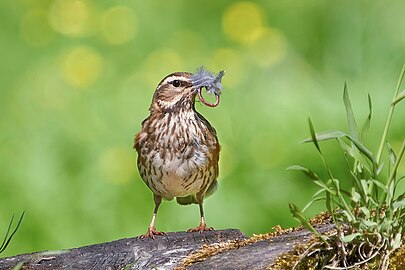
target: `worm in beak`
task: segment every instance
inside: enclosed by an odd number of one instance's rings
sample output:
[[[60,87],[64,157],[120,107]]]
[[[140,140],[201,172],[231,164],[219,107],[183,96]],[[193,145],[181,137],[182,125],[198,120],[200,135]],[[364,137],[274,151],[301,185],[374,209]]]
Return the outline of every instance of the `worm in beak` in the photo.
[[[205,100],[202,94],[202,91],[203,87],[199,88],[197,92],[199,100],[205,105],[209,107],[214,107],[218,106],[218,105],[220,102],[220,97],[216,92],[215,95],[216,99],[215,103],[210,103]]]
[[[202,67],[200,67],[195,74],[190,77],[192,83],[197,92],[198,97],[203,104],[209,107],[217,107],[220,102],[220,96],[222,89],[222,85],[221,80],[225,73],[224,71],[221,71],[216,75]],[[214,94],[216,98],[215,103],[207,102],[204,98],[202,93],[204,87],[208,94]]]

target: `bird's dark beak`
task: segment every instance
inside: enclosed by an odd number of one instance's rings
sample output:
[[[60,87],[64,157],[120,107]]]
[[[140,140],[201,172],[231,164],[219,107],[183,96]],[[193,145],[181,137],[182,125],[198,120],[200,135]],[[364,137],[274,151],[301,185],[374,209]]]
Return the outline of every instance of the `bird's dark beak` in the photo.
[[[215,93],[216,100],[215,103],[210,103],[205,100],[202,94],[202,91],[203,87],[202,87],[197,90],[197,92],[198,96],[201,102],[205,105],[209,107],[214,107],[218,106],[218,105],[220,102],[220,97],[219,95]]]

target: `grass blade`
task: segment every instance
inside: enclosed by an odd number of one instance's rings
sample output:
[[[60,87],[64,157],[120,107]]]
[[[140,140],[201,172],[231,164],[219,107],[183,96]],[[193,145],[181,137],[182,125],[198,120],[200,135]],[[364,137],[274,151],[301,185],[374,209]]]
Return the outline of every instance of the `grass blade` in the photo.
[[[347,84],[345,83],[344,87],[344,91],[343,98],[347,116],[347,120],[349,132],[349,135],[353,137],[354,139],[359,140],[359,137],[358,130],[354,115],[352,108],[351,102],[348,93]]]
[[[371,179],[372,182],[385,193],[388,193],[388,186],[387,186],[379,181],[380,180]]]
[[[350,242],[356,238],[357,237],[363,235],[360,233],[355,233],[347,235],[346,234],[343,238],[343,241],[346,243]]]
[[[347,134],[341,131],[337,130],[329,130],[327,131],[319,132],[315,134],[316,140],[319,141],[323,141],[333,139],[341,138],[347,136]],[[302,143],[313,142],[312,136],[311,138],[308,138],[300,142]]]
[[[387,142],[387,147],[389,155],[389,159],[392,165],[395,165],[396,161],[397,158],[395,153],[389,142]]]
[[[361,153],[365,155],[373,164],[374,165],[376,165],[376,163],[373,156],[372,152],[361,143],[361,142],[354,138],[350,136],[346,137],[351,141],[353,142],[353,143]]]
[[[360,137],[361,141],[363,141],[365,137],[365,136],[368,131],[369,130],[372,116],[372,103],[370,94],[368,94],[368,100],[369,112],[368,116],[365,121],[362,128]]]
[[[392,206],[394,210],[398,209],[399,208],[404,208],[405,210],[405,198],[401,198],[403,199],[400,199],[394,202]]]
[[[333,212],[332,201],[331,194],[328,192],[325,193],[326,197],[325,204],[327,209],[330,214],[334,213]],[[332,215],[332,218],[334,218],[334,215]]]
[[[401,244],[401,240],[402,236],[401,232],[398,232],[392,240],[391,247],[392,245],[393,250],[400,248]]]
[[[304,167],[298,165],[294,165],[289,167],[288,166],[287,170],[294,171],[299,171],[303,173],[309,177],[314,183],[322,188],[322,190],[324,190],[333,194],[335,194],[334,190],[330,189],[326,184],[322,182],[318,175],[312,171]]]
[[[363,166],[363,169],[365,169],[371,172],[369,165],[365,156],[361,154],[357,147],[350,146],[340,139],[338,139],[338,142],[340,146],[347,155],[351,157],[358,162]]]
[[[391,183],[394,179],[396,175],[397,170],[400,164],[405,152],[405,138],[402,144],[401,148],[399,152],[395,163],[392,171],[388,180],[387,185],[388,186],[390,186]]]
[[[313,142],[317,148],[320,153],[321,153],[321,151],[319,145],[319,141],[322,141],[332,139],[338,139],[344,137],[348,138],[350,141],[354,143],[354,144],[360,152],[364,154],[370,161],[374,163],[375,162],[373,156],[372,152],[363,145],[359,140],[352,136],[341,131],[337,130],[333,130],[316,133],[315,134],[314,129],[311,121],[309,118],[309,123],[311,134],[311,138],[308,138],[302,141],[304,143],[309,142]]]
[[[11,220],[9,224],[8,230],[7,230],[5,238],[0,248],[0,253],[1,253],[6,249],[19,227],[25,214],[25,211],[24,211],[21,216],[15,228],[12,233],[8,236],[9,233],[13,222],[14,217],[14,213]]]
[[[392,103],[392,106],[396,105],[398,103],[405,98],[405,90],[404,90],[398,94],[396,98]]]
[[[11,269],[13,270],[19,270],[23,268],[21,267],[23,267],[25,262],[20,262]]]
[[[303,214],[313,203],[327,199],[324,197],[316,197],[314,198],[310,201],[310,202],[306,204],[302,210]],[[321,190],[322,192],[324,191],[322,190]]]
[[[4,239],[1,246],[0,247],[0,253],[4,251],[7,245],[6,244],[10,230],[13,222],[14,218],[15,215],[13,214],[12,216],[6,232]]]
[[[317,231],[315,229],[308,221],[305,216],[301,211],[295,204],[291,203],[289,203],[289,207],[292,214],[294,218],[295,218],[307,229],[313,233],[318,237],[324,242],[327,244],[326,238],[323,236]]]
[[[315,145],[317,149],[320,152],[318,153],[322,153],[322,152],[319,145],[318,141],[316,137],[316,132],[315,134],[314,128],[312,122],[310,118],[308,118],[308,120],[310,131],[312,141]]]
[[[309,177],[310,179],[315,180],[320,180],[319,176],[314,172],[307,168],[298,165],[295,165],[288,167],[287,170],[292,171],[299,171],[303,173]]]
[[[382,154],[390,126],[392,119],[393,114],[395,107],[395,106],[399,101],[395,103],[397,99],[399,91],[399,89],[402,83],[403,79],[405,75],[405,64],[404,64],[401,71],[397,84],[396,89],[394,95],[393,101],[390,108],[387,118],[382,137],[380,143],[376,158],[376,163],[379,164],[381,159]]]

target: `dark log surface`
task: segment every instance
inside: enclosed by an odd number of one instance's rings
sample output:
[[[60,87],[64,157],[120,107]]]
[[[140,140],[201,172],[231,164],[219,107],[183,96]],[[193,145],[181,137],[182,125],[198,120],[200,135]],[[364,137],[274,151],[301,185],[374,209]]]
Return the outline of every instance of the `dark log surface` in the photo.
[[[206,232],[202,234],[181,232],[169,233],[165,236],[159,236],[154,239],[145,239],[131,238],[65,250],[59,251],[50,251],[19,255],[12,257],[0,259],[0,269],[11,269],[20,263],[23,269],[141,269],[174,269],[190,254],[199,250],[205,245],[209,245],[217,243],[223,243],[230,240],[242,241],[248,238],[238,230],[231,229]],[[263,240],[231,250],[224,251],[212,256],[208,256],[204,261],[196,262],[190,265],[185,269],[266,269],[280,254],[292,250],[296,242],[305,243],[312,235],[304,229],[275,237],[270,240]]]

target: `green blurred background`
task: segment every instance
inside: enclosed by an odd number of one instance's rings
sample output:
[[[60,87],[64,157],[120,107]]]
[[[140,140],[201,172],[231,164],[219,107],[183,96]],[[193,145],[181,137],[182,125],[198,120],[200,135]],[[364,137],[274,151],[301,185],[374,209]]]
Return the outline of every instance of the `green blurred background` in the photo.
[[[0,1],[0,238],[5,232],[12,213],[27,212],[22,225],[4,256],[40,250],[69,248],[138,235],[145,232],[151,217],[153,205],[152,194],[140,179],[136,167],[136,153],[132,149],[134,134],[140,130],[140,122],[147,117],[152,94],[158,82],[169,73],[176,71],[195,71],[201,64],[215,72],[225,68],[224,89],[221,105],[214,109],[197,104],[197,109],[216,127],[222,148],[218,191],[205,202],[207,223],[217,229],[237,228],[248,234],[268,232],[277,223],[284,227],[298,225],[289,213],[288,201],[303,207],[317,188],[299,174],[285,171],[288,166],[298,164],[310,167],[325,175],[313,146],[298,143],[308,136],[307,117],[311,117],[317,130],[337,128],[345,129],[345,114],[342,100],[343,84],[347,81],[358,123],[362,123],[368,114],[367,93],[371,93],[374,103],[374,117],[367,141],[375,151],[400,70],[405,60],[405,1],[391,1],[210,1],[36,0]],[[166,201],[160,209],[156,226],[161,231],[182,231],[197,225],[200,220],[197,205],[185,207]],[[347,179],[342,155],[332,141],[323,145],[336,174]],[[402,106],[395,116],[390,138],[396,150],[405,133],[405,110]],[[313,215],[323,208],[317,204],[308,214]]]

